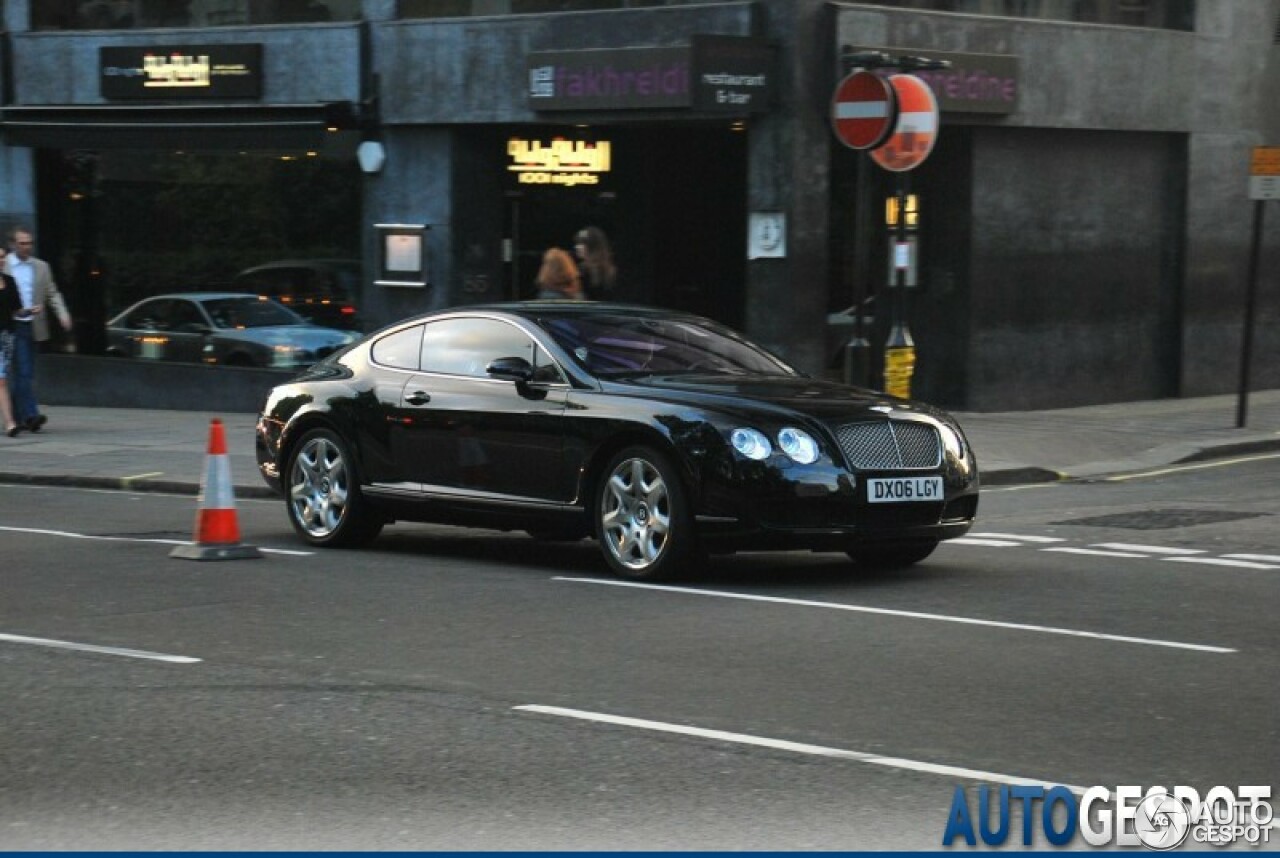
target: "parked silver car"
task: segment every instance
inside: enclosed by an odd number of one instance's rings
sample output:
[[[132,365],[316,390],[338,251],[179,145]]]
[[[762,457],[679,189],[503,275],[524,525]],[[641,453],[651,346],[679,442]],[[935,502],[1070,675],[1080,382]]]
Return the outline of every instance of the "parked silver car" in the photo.
[[[143,359],[293,369],[306,367],[359,338],[357,333],[312,325],[298,314],[269,299],[255,295],[221,292],[165,294],[142,300],[107,322],[107,354]]]

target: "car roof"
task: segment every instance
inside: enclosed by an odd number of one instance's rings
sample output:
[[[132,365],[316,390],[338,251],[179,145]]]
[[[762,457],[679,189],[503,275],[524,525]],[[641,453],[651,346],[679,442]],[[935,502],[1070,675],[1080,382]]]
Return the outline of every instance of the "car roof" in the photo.
[[[283,259],[255,265],[238,272],[236,276],[244,275],[259,271],[283,268],[329,268],[362,267],[362,263],[360,259],[340,258],[302,259]]]
[[[683,311],[660,307],[611,302],[585,301],[569,299],[541,299],[517,302],[505,302],[457,306],[429,315],[474,311],[508,313],[528,318],[550,315],[563,316],[622,315],[641,318],[705,320],[701,316]]]
[[[151,296],[140,300],[139,304],[149,301],[161,299],[183,299],[195,301],[201,301],[217,299],[233,299],[240,298],[258,300],[267,300],[254,293],[232,292],[178,292],[176,293],[168,293]]]

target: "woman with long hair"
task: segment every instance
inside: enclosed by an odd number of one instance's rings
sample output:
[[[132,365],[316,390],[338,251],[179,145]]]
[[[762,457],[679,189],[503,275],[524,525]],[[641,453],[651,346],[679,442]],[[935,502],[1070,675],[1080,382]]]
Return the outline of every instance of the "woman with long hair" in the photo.
[[[613,257],[611,245],[603,230],[594,226],[587,226],[577,232],[574,241],[574,246],[582,274],[583,290],[586,298],[593,300],[606,300],[612,298],[617,281],[617,270]]]
[[[10,437],[16,437],[22,429],[15,421],[7,379],[9,369],[12,365],[14,354],[14,315],[22,311],[22,304],[17,285],[11,276],[2,270],[6,254],[4,246],[0,245],[0,417],[3,421],[5,433]]]
[[[579,270],[571,255],[561,248],[553,247],[546,251],[535,281],[538,291],[537,297],[541,299],[552,298],[583,300],[583,293]]]

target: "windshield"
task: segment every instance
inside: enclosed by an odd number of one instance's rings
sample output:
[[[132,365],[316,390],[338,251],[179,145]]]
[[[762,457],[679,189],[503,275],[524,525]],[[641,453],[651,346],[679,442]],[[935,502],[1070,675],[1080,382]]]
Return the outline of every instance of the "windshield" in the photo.
[[[304,324],[303,319],[290,310],[272,301],[252,296],[241,298],[223,298],[204,301],[204,306],[216,326],[220,328],[253,328],[286,325],[297,325]]]
[[[581,366],[594,375],[612,377],[630,374],[665,374],[687,372],[746,374],[795,375],[795,371],[776,358],[726,329],[705,320],[636,318],[622,315],[586,315],[540,320],[540,324]]]

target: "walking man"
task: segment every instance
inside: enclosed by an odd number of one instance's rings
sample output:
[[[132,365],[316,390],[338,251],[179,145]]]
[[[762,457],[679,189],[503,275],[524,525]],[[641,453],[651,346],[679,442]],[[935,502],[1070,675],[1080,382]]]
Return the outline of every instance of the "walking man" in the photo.
[[[39,432],[48,419],[39,411],[35,387],[35,367],[38,344],[50,339],[49,312],[54,313],[62,327],[69,332],[72,328],[72,321],[63,298],[55,283],[48,263],[33,256],[33,233],[25,227],[17,227],[11,234],[12,252],[5,261],[6,270],[16,281],[23,308],[14,315],[15,342],[11,391],[15,421],[32,432]]]

